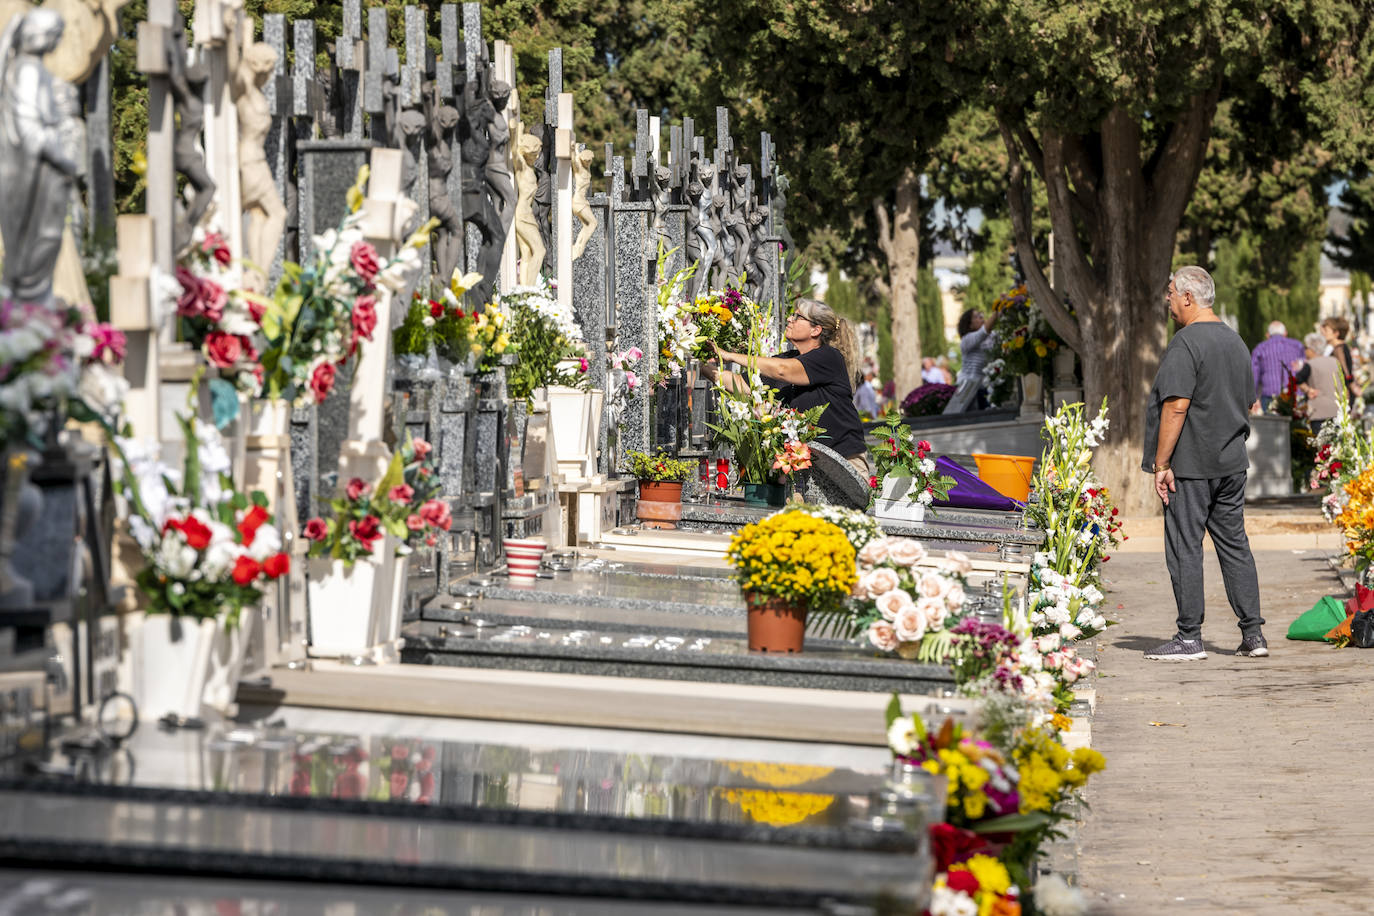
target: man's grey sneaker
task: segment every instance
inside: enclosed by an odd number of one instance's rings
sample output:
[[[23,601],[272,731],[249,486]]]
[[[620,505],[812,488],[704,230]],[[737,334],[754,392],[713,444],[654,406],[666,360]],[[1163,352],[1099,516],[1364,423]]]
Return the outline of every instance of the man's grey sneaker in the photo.
[[[1150,660],[1201,660],[1208,657],[1201,640],[1186,640],[1175,638],[1145,653],[1144,658]]]
[[[1236,656],[1249,657],[1267,657],[1269,653],[1266,641],[1262,635],[1245,637],[1236,651]]]

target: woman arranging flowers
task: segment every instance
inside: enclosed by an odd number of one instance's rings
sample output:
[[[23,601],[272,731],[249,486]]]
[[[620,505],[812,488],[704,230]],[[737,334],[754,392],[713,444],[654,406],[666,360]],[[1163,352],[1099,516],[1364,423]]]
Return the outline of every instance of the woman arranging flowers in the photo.
[[[784,511],[742,528],[734,537],[726,554],[742,587],[749,610],[749,648],[754,651],[777,652],[799,652],[802,647],[807,610],[830,611],[844,602],[856,580],[855,552],[843,528],[805,512]]]
[[[826,305],[816,300],[799,299],[787,319],[785,338],[793,347],[771,357],[755,357],[714,347],[719,360],[748,366],[768,385],[777,390],[782,405],[803,412],[819,407],[824,409],[825,431],[818,439],[844,457],[866,478],[871,474],[862,428],[853,400],[853,373],[855,346],[852,328]],[[740,373],[720,369],[717,363],[711,361],[702,367],[707,376],[729,390],[739,391],[750,386],[750,382]]]

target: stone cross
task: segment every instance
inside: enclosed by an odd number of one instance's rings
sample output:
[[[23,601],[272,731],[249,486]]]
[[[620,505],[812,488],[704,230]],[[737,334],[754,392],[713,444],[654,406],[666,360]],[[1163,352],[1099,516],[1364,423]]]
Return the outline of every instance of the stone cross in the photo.
[[[399,104],[401,108],[419,107],[422,103],[422,88],[426,73],[427,40],[423,8],[412,5],[404,6],[405,62],[401,74],[401,95]]]
[[[391,350],[391,322],[378,321],[371,341],[361,341],[351,389],[347,440],[345,444],[345,456],[364,460],[366,474],[355,474],[365,479],[376,480],[384,469],[387,456],[382,440],[384,435],[388,361]],[[403,177],[403,153],[400,149],[374,148],[371,153],[370,172],[361,228],[368,240],[377,247],[379,258],[389,259],[403,240],[404,226],[410,220],[413,204],[405,199],[401,192]],[[377,309],[380,315],[389,314],[393,293],[379,286]],[[373,467],[366,462],[380,456],[381,466]],[[341,469],[340,479],[346,479]]]
[[[149,0],[147,21],[138,27],[137,55],[139,68],[149,78],[146,212],[152,224],[150,264],[169,277],[174,273],[173,235],[175,224],[175,192],[173,107],[167,77],[164,36],[172,27],[176,8],[173,0]],[[169,322],[160,331],[163,338],[170,341],[175,335],[174,322]],[[133,276],[149,276],[146,270]],[[163,316],[153,315],[154,322]]]
[[[363,127],[361,89],[366,57],[366,49],[362,42],[362,11],[361,0],[344,0],[342,28],[335,46],[335,59],[339,74],[341,97],[339,103],[340,119],[339,128],[344,137],[355,140],[363,139]]]
[[[571,309],[573,280],[572,269],[572,249],[575,236],[573,229],[573,193],[572,157],[575,153],[573,145],[573,94],[560,92],[557,98],[557,125],[554,135],[557,166],[555,190],[554,218],[556,254],[557,300],[561,306]]]
[[[650,116],[649,121],[649,132],[652,155],[652,166],[658,166],[662,164],[661,155],[661,118],[657,116]]]
[[[455,69],[463,59],[460,48],[459,27],[459,7],[455,4],[447,3],[440,6],[441,20],[440,30],[441,58],[436,67],[436,83],[440,101],[449,104],[456,96]]]
[[[624,156],[614,156],[611,160],[611,164],[608,174],[610,181],[610,198],[613,203],[623,202],[626,189]],[[610,144],[607,144],[609,153]]]
[[[648,159],[651,146],[649,115],[647,110],[639,108],[636,112],[636,137],[634,147],[634,156],[632,164],[632,176],[636,193],[636,199],[642,199],[642,195],[647,193]]]
[[[231,90],[232,76],[229,72],[228,41],[236,41],[241,52],[254,41],[254,25],[252,19],[242,12],[235,20],[235,34],[226,36],[223,30],[224,14],[231,6],[219,0],[202,0],[197,3],[194,31],[197,49],[208,69],[207,104],[204,140],[207,169],[215,182],[214,207],[219,227],[235,256],[245,255],[245,239],[241,221],[233,217],[242,212],[240,190],[240,169],[238,149],[238,113]]]
[[[714,157],[717,179],[722,190],[725,186],[723,178],[726,165],[727,155],[732,149],[732,142],[729,132],[729,109],[724,107],[716,107],[717,133]]]
[[[388,32],[387,13],[385,7],[369,7],[365,67],[362,80],[363,90],[363,108],[371,117],[369,127],[372,138],[386,143],[386,138],[379,136],[386,129],[379,124],[386,110],[384,88],[388,51]]]
[[[544,120],[546,125],[553,128],[558,127],[558,100],[563,91],[562,48],[553,48],[548,53],[548,70],[549,78],[546,90]]]
[[[686,182],[687,169],[683,153],[683,126],[673,124],[670,128],[669,165],[671,174],[670,183],[674,189],[680,189]]]
[[[765,211],[767,234],[771,236],[775,233],[774,218],[772,204],[774,180],[776,169],[776,150],[773,144],[771,136],[768,132],[760,132],[760,160],[761,204]]]
[[[464,2],[462,11],[463,27],[465,75],[467,79],[473,79],[480,61],[484,58],[482,33],[481,6],[479,2]]]
[[[288,226],[270,270],[269,283],[279,276],[283,255],[297,260],[297,252],[284,250],[293,232],[299,225],[297,210],[294,206],[295,190],[292,179],[293,163],[291,132],[287,129],[288,119],[292,112],[293,84],[286,76],[287,59],[286,18],[284,14],[265,14],[263,18],[263,40],[273,48],[277,56],[273,78],[262,89],[273,121],[267,137],[265,151],[279,196],[288,208]]]
[[[155,218],[148,214],[122,214],[116,218],[117,272],[109,281],[110,322],[125,333],[128,353],[123,366],[124,376],[131,386],[125,401],[126,412],[136,438],[162,438],[160,430],[159,351],[158,316],[154,315],[153,285],[149,280],[154,271],[157,227]]]
[[[291,93],[289,113],[292,120],[293,151],[296,144],[312,140],[314,133],[314,117],[319,108],[318,99],[312,97],[312,91],[315,87],[315,23],[310,20],[297,20],[293,23],[295,58],[291,78]],[[299,200],[301,189],[297,184],[293,196],[296,205],[295,210],[298,229],[296,235],[298,251],[291,254],[300,263],[304,263],[310,255],[311,238],[309,234],[299,231],[300,215]]]

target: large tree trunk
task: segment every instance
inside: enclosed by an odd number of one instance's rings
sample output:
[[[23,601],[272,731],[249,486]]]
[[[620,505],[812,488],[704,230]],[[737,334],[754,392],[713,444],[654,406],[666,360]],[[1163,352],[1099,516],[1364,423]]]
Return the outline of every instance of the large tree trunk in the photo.
[[[1145,157],[1139,123],[1119,108],[1109,113],[1094,135],[1066,135],[1046,126],[1037,137],[1006,114],[998,117],[1011,162],[1009,198],[1019,257],[1030,291],[1053,327],[1081,357],[1089,416],[1095,415],[1105,396],[1110,410],[1110,436],[1097,454],[1096,469],[1128,515],[1159,512],[1150,477],[1140,471],[1146,400],[1166,342],[1167,311],[1163,297],[1171,267],[1177,232],[1202,164],[1217,98],[1215,90],[1196,96],[1191,107],[1169,129],[1161,145]],[[1069,299],[1072,314],[1053,293],[1032,244],[1031,221],[1024,195],[1026,158],[1046,185],[1051,219],[1057,245],[1056,280]]]
[[[874,211],[878,226],[878,242],[887,262],[888,288],[891,299],[891,325],[895,395],[899,402],[912,390],[920,385],[921,353],[918,300],[920,197],[919,176],[909,167],[899,179],[895,192],[895,203],[889,216],[889,204],[883,200],[874,200]]]

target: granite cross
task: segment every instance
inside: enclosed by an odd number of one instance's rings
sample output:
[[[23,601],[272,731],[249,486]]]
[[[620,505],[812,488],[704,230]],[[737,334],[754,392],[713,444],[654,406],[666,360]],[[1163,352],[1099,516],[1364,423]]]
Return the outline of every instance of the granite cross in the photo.
[[[339,128],[345,138],[356,140],[362,139],[363,129],[361,83],[365,69],[366,49],[362,42],[362,11],[361,0],[344,0],[342,28],[335,46],[335,59],[340,75]]]
[[[372,139],[385,143],[385,125],[381,122],[386,109],[384,86],[388,52],[388,31],[387,12],[384,7],[369,7],[365,69],[363,75],[363,108],[369,115],[369,133]]]
[[[647,195],[648,189],[647,177],[648,173],[648,159],[652,143],[650,136],[650,127],[648,110],[638,109],[636,113],[636,137],[634,147],[634,157],[632,163],[632,175],[637,199],[643,199],[643,195]]]

